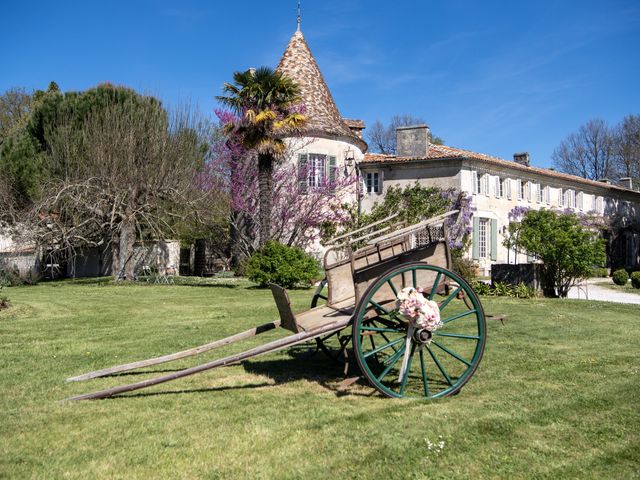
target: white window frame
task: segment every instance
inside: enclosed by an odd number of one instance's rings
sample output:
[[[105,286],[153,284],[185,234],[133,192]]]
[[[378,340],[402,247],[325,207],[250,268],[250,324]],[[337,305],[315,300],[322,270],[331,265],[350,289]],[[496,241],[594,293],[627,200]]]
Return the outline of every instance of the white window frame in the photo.
[[[377,171],[373,172],[367,172],[365,178],[365,191],[369,194],[375,193],[377,194],[381,193],[381,177],[380,172]]]
[[[517,199],[519,200],[523,200],[523,182],[521,179],[517,179],[516,181],[517,195]]]
[[[488,196],[489,194],[489,175],[487,174],[483,174],[480,178],[480,193],[483,195]]]
[[[320,154],[310,153],[308,156],[308,188],[320,188],[326,185],[327,179],[327,162],[328,158],[326,154]]]
[[[576,196],[576,208],[581,211],[584,210],[584,193],[582,192],[578,192]]]
[[[543,196],[545,205],[546,204],[550,204],[551,203],[550,196],[550,186],[546,185],[544,188]]]
[[[479,184],[478,175],[477,171],[473,170],[471,173],[472,193],[474,194],[478,194],[479,192]]]
[[[499,176],[495,176],[495,197],[498,198],[502,198],[504,193],[502,189],[502,180]]]
[[[564,193],[565,193],[561,187],[558,191],[558,204],[561,208],[562,207],[565,205],[565,200]]]
[[[490,223],[491,219],[484,217],[480,217],[478,224],[478,258],[488,258],[490,253],[490,237],[489,237],[491,225]]]
[[[503,192],[505,189],[504,187],[506,187],[506,195],[507,199],[510,200],[512,199],[512,186],[511,184],[512,182],[510,178],[507,178],[503,180],[505,183],[503,187]]]
[[[543,194],[542,185],[540,184],[535,184],[536,192],[536,202],[538,203],[542,203],[543,201]]]

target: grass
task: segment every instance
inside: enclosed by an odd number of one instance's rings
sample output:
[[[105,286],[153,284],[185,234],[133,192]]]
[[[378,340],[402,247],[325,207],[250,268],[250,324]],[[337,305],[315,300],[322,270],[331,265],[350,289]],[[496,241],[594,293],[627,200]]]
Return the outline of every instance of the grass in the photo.
[[[363,383],[340,389],[341,369],[303,347],[268,355],[240,365],[223,368],[112,399],[88,402],[60,402],[64,397],[139,380],[146,375],[124,375],[81,383],[64,383],[65,378],[99,368],[185,349],[276,318],[277,312],[269,292],[252,288],[244,281],[219,279],[203,286],[117,286],[98,283],[60,282],[5,290],[12,307],[0,313],[0,478],[191,478],[431,478],[640,478],[640,384],[638,306],[566,300],[484,298],[486,312],[509,314],[506,326],[490,321],[486,354],[476,375],[458,396],[433,402],[382,399]],[[163,372],[214,358],[237,348],[199,358],[158,366]],[[305,309],[313,293],[299,290],[291,292],[294,309]],[[248,347],[285,335],[284,331],[272,331],[242,345]]]

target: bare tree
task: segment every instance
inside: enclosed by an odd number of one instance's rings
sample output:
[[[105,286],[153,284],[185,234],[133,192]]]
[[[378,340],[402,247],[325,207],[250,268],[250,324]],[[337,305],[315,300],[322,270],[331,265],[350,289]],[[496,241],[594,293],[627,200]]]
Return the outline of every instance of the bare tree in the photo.
[[[393,115],[388,127],[378,120],[368,129],[367,140],[371,151],[384,154],[396,155],[396,128],[403,126],[408,126],[426,123],[424,119],[407,114]],[[429,142],[440,145],[444,143],[441,138],[433,136],[429,132]]]
[[[134,242],[138,239],[164,239],[175,234],[175,225],[188,219],[201,220],[204,215],[215,215],[225,202],[216,202],[217,189],[201,189],[199,177],[204,160],[204,141],[194,117],[187,111],[179,111],[170,117],[157,101],[149,97],[139,97],[124,103],[112,103],[94,110],[88,115],[80,130],[74,129],[71,119],[62,119],[50,134],[49,170],[58,173],[43,189],[42,199],[33,210],[34,230],[40,243],[61,251],[74,252],[76,248],[86,246],[110,246],[112,250],[112,273],[117,276],[132,278],[134,266],[133,258]]]
[[[611,178],[615,176],[614,150],[614,136],[611,130],[602,119],[590,120],[579,128],[577,132],[571,134],[553,151],[552,158],[555,167],[561,171],[574,175],[593,180],[605,178]]]
[[[640,179],[640,116],[632,115],[628,115],[616,126],[614,134],[615,144],[616,166],[619,176],[632,178],[636,181]]]
[[[4,173],[0,171],[0,224],[5,222],[10,223],[14,223],[15,219],[14,214],[14,196],[10,182],[8,178]]]

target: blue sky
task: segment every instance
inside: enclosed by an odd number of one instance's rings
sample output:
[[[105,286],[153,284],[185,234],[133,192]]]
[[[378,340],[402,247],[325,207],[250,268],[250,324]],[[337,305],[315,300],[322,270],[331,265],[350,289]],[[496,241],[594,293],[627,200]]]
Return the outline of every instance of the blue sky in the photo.
[[[344,117],[364,119],[368,125],[377,119],[387,121],[394,114],[408,113],[425,119],[435,134],[444,138],[447,144],[509,159],[515,151],[530,151],[534,165],[549,166],[551,153],[561,140],[590,118],[601,118],[613,125],[628,114],[640,114],[640,2],[636,0],[584,1],[426,1],[303,0],[302,30]],[[3,49],[0,71],[0,92],[12,86],[43,89],[53,79],[65,90],[81,90],[108,81],[158,96],[170,105],[191,102],[209,114],[224,82],[230,80],[233,71],[261,65],[275,66],[295,29],[296,0],[219,2],[199,1],[23,2],[10,0],[3,5],[3,27],[0,33]]]

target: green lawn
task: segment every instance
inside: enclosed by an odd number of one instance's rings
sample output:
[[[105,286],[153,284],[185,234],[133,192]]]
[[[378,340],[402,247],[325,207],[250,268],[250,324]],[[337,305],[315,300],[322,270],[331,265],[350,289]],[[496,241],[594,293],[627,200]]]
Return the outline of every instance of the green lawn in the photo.
[[[108,400],[85,402],[59,402],[68,396],[147,378],[138,374],[66,384],[64,378],[100,368],[195,346],[277,317],[269,291],[252,289],[240,280],[221,280],[210,286],[119,286],[62,282],[6,290],[13,306],[0,314],[0,478],[141,478],[376,478],[608,478],[640,478],[640,327],[639,306],[563,300],[483,298],[487,312],[509,314],[507,325],[490,321],[486,353],[477,373],[458,396],[433,402],[383,399],[360,383],[340,391],[341,369],[320,355],[306,356],[307,348],[296,348]],[[191,365],[239,349],[235,347],[156,368],[163,371]],[[291,293],[295,309],[306,309],[312,292],[300,290]],[[253,346],[286,333],[274,330],[241,346]]]

